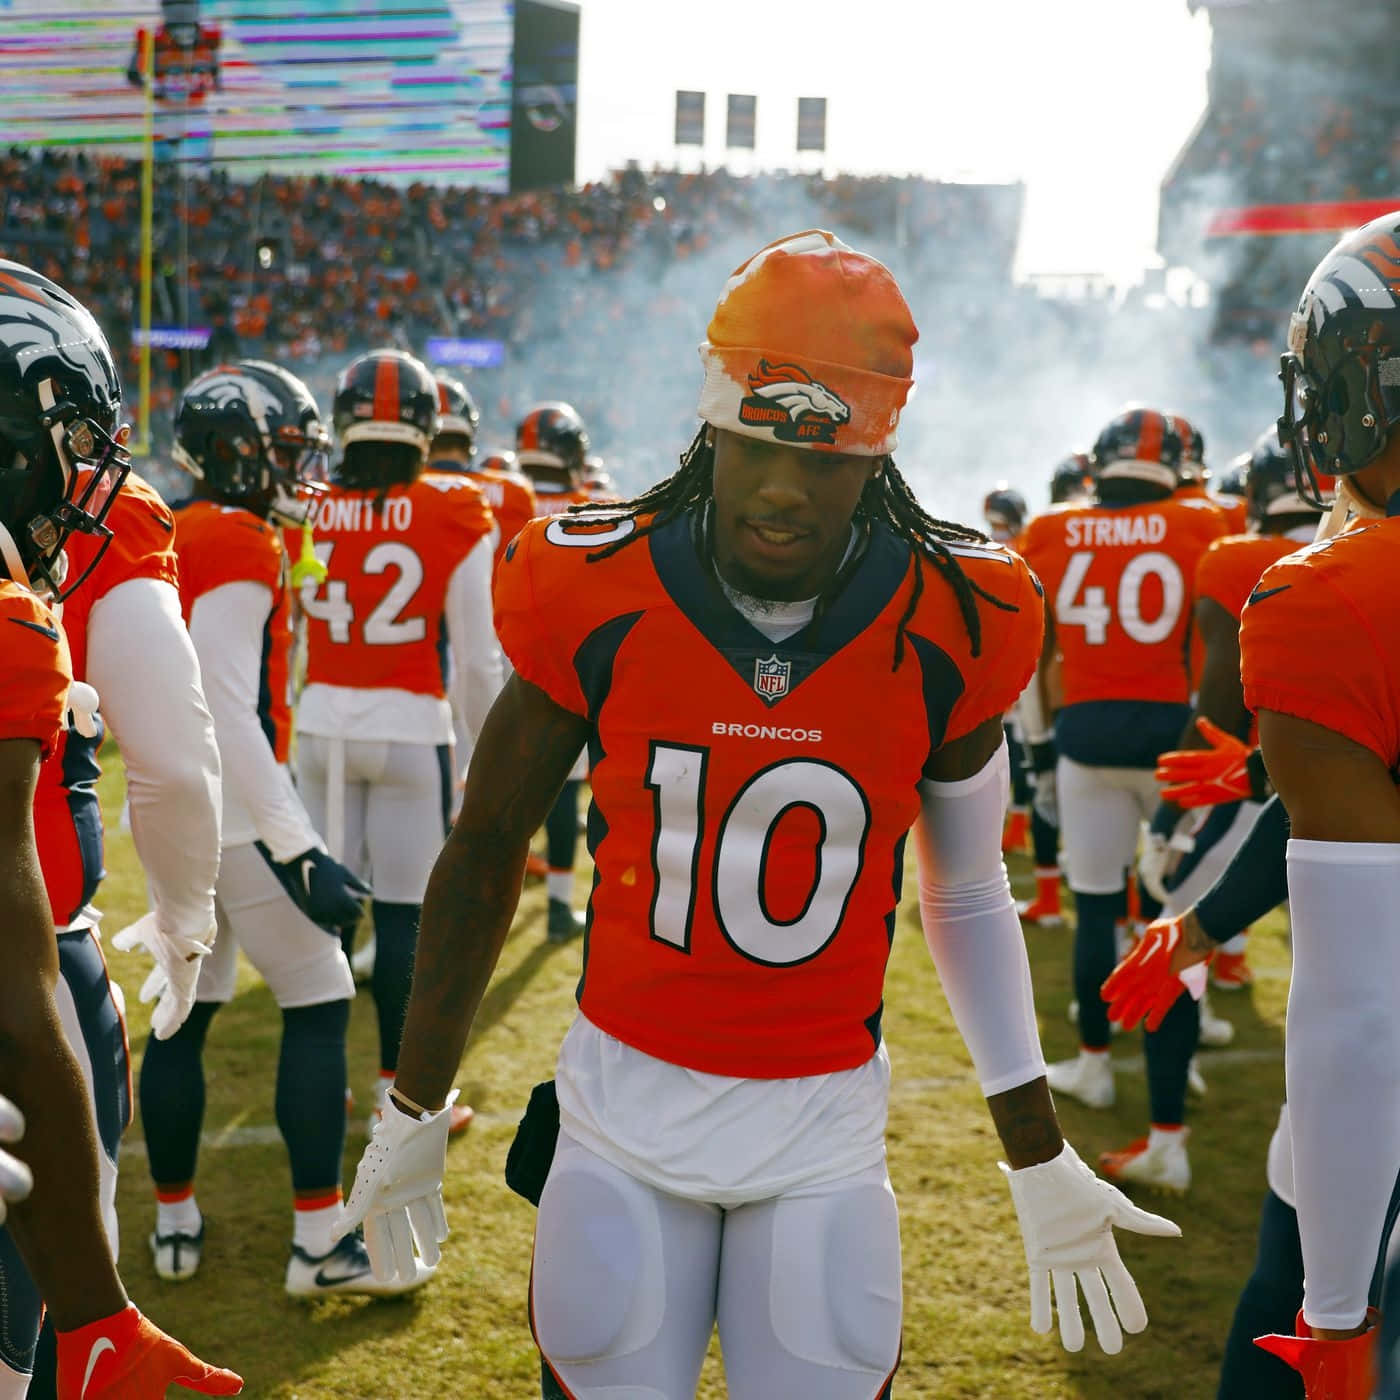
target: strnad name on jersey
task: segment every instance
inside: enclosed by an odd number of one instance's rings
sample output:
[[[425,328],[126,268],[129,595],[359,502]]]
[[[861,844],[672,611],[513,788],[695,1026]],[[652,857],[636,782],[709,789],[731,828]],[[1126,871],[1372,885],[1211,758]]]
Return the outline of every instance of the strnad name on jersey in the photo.
[[[1167,525],[1165,518],[1159,514],[1084,517],[1076,514],[1068,516],[1065,521],[1067,546],[1071,548],[1121,546],[1136,546],[1161,543],[1166,537]]]

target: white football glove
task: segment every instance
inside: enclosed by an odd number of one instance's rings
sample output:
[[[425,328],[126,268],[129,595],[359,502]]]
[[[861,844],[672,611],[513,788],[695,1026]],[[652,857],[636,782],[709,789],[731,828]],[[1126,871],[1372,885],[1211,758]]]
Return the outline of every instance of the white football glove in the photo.
[[[416,1278],[415,1247],[427,1268],[435,1267],[441,1258],[440,1244],[449,1234],[441,1192],[451,1109],[458,1091],[451,1091],[442,1109],[418,1119],[400,1110],[392,1100],[387,1103],[357,1168],[354,1185],[333,1227],[337,1239],[361,1224],[375,1279],[384,1282]]]
[[[1120,1258],[1113,1233],[1114,1226],[1153,1236],[1175,1237],[1182,1233],[1176,1223],[1137,1208],[1117,1188],[1095,1176],[1067,1142],[1059,1155],[1051,1161],[1018,1170],[999,1164],[1008,1181],[1021,1230],[1029,1269],[1031,1330],[1044,1335],[1052,1329],[1051,1281],[1062,1343],[1069,1352],[1082,1350],[1085,1334],[1076,1291],[1083,1290],[1100,1347],[1109,1355],[1122,1350],[1124,1332],[1143,1332],[1148,1320],[1139,1290]]]
[[[1168,837],[1159,833],[1148,831],[1144,833],[1137,865],[1137,873],[1143,885],[1151,896],[1160,903],[1165,904],[1169,898],[1163,882],[1172,853]]]
[[[212,950],[216,929],[210,928],[206,942],[186,935],[169,934],[160,929],[153,911],[117,933],[112,940],[113,946],[124,951],[141,950],[153,958],[156,964],[142,986],[139,999],[143,1004],[158,1000],[151,1019],[152,1033],[160,1040],[168,1039],[181,1027],[193,1005],[202,961]]]
[[[29,1167],[4,1150],[0,1150],[0,1224],[6,1219],[6,1202],[19,1202],[27,1198],[33,1188],[33,1179]],[[15,1143],[21,1139],[24,1131],[24,1119],[20,1110],[7,1099],[0,1095],[0,1142]]]
[[[1047,825],[1054,827],[1060,826],[1057,795],[1056,776],[1054,769],[1042,773],[1034,774],[1031,779],[1033,792],[1032,806],[1034,810]]]

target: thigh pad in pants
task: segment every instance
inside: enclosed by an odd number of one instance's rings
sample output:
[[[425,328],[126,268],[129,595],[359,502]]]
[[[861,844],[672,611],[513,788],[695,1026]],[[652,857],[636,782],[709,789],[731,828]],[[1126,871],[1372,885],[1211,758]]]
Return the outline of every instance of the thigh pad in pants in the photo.
[[[1056,777],[1064,867],[1070,889],[1081,894],[1110,894],[1125,889],[1125,871],[1134,865],[1141,823],[1152,816],[1159,798],[1153,769],[1094,767],[1083,765],[1062,755],[1057,762]]]
[[[763,1400],[771,1396],[801,1395],[807,1400],[872,1400],[884,1393],[899,1357],[902,1313],[901,1265],[897,1208],[883,1163],[851,1176],[729,1211],[725,1220],[718,1305],[719,1330],[732,1400]]]
[[[690,1400],[713,1326],[721,1215],[718,1208],[669,1196],[630,1176],[562,1133],[539,1207],[531,1286],[531,1318],[539,1348],[569,1394],[585,1400]]]
[[[288,895],[254,845],[248,842],[223,849],[215,897],[220,929],[214,952],[201,970],[196,997],[202,1001],[226,1002],[232,998],[236,977],[236,952],[240,946],[271,990],[280,1008],[289,1009],[354,998],[354,981],[339,940],[307,918]]]

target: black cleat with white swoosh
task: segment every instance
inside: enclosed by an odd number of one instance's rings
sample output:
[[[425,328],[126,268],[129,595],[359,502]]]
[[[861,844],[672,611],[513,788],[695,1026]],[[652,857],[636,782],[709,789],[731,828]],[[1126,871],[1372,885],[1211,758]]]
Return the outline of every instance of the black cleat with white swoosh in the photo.
[[[400,1280],[382,1282],[375,1279],[362,1233],[358,1229],[342,1238],[327,1254],[317,1257],[292,1244],[285,1284],[288,1295],[308,1298],[348,1294],[353,1295],[388,1296],[413,1291],[431,1278],[433,1270],[417,1259],[415,1276],[407,1282]]]

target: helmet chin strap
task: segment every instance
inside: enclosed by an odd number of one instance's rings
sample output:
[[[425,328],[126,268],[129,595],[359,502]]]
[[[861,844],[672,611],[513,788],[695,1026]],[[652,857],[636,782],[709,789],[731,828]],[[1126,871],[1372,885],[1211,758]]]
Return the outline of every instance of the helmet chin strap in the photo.
[[[31,587],[31,581],[22,561],[18,547],[13,537],[3,523],[0,523],[0,560],[13,581],[27,588]]]
[[[74,466],[69,457],[65,441],[66,427],[62,421],[56,421],[49,426],[49,433],[54,445],[57,460],[63,475],[63,499],[68,500],[76,472]],[[41,406],[47,414],[57,403],[54,381],[50,378],[42,381],[38,386],[38,395]]]

